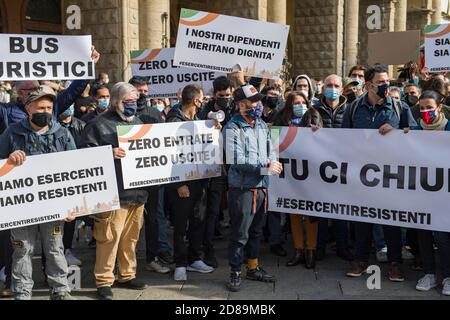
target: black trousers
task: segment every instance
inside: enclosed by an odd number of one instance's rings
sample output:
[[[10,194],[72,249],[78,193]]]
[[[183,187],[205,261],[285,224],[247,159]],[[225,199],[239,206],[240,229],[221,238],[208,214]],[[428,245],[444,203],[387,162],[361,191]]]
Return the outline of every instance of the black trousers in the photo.
[[[214,255],[214,244],[213,242],[215,230],[217,226],[221,206],[222,198],[227,182],[227,178],[224,176],[214,178],[210,179],[206,192],[207,194],[207,202],[205,224],[205,230],[203,239],[203,243],[205,255]]]
[[[74,220],[70,222],[65,222],[64,225],[63,242],[64,248],[65,250],[70,249],[72,249],[72,246],[75,229],[76,224],[76,220]]]
[[[176,188],[171,187],[169,200],[172,204],[171,220],[174,227],[174,233],[173,237],[174,247],[174,258],[176,267],[185,267],[197,260],[201,260],[202,248],[202,244],[205,225],[205,213],[201,207],[204,194],[204,185],[201,181],[187,183],[190,193],[190,197],[186,198],[180,198]],[[188,245],[187,247],[184,239],[187,234]]]
[[[158,254],[158,244],[159,230],[157,217],[158,197],[159,187],[158,186],[154,187],[151,187],[147,189],[149,195],[147,201],[145,205],[144,220],[145,228],[146,250],[146,261],[149,262],[153,261]]]

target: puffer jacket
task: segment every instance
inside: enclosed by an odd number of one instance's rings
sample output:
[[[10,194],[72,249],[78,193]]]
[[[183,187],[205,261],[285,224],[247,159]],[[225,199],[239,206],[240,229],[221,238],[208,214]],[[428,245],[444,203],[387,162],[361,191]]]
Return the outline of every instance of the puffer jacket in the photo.
[[[339,99],[339,105],[334,109],[327,104],[325,97],[321,98],[319,103],[314,106],[314,107],[320,114],[322,118],[324,128],[341,128],[342,126],[345,111],[348,105],[346,97],[341,96]]]

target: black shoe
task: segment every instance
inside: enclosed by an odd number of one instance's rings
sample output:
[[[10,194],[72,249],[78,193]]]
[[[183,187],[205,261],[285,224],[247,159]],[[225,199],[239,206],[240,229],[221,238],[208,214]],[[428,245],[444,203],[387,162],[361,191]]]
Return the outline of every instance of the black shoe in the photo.
[[[350,250],[348,249],[337,249],[337,256],[343,259],[344,260],[348,261],[352,261],[354,260],[354,256]]]
[[[113,300],[113,293],[111,289],[111,287],[99,287],[101,288],[97,288],[97,295],[100,300]]]
[[[325,248],[317,248],[316,253],[315,259],[318,261],[320,261],[324,260],[326,251],[325,252]]]
[[[213,254],[208,254],[204,256],[203,262],[207,265],[216,269],[217,267],[218,269],[218,262],[216,258]]]
[[[314,269],[316,264],[316,250],[306,250],[305,253],[305,258],[306,262],[305,263],[305,267],[308,269]]]
[[[148,287],[147,286],[146,284],[135,279],[132,279],[132,280],[124,282],[117,282],[117,286],[121,288],[124,288],[134,290],[144,290]]]
[[[261,268],[259,266],[255,269],[251,270],[247,270],[246,279],[250,280],[266,282],[275,282],[276,280],[274,276],[269,274]]]
[[[287,255],[287,253],[284,249],[280,244],[275,244],[277,245],[271,245],[270,247],[270,251],[274,254],[278,256],[283,257]]]
[[[161,253],[158,256],[159,261],[160,261],[165,264],[169,265],[174,263],[174,259],[170,251],[165,251]]]
[[[294,255],[291,260],[289,260],[286,264],[286,266],[291,267],[289,266],[294,266],[305,263],[305,259],[304,252],[302,249],[297,249]]]
[[[240,291],[241,283],[241,273],[239,272],[232,272],[230,276],[230,279],[228,284],[227,285],[229,291],[236,292]]]

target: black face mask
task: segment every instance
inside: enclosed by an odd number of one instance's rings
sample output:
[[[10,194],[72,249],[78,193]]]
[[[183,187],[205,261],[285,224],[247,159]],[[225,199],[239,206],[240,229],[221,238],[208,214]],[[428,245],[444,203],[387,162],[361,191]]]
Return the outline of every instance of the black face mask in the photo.
[[[346,97],[348,102],[351,103],[357,99],[358,97],[357,93],[355,92],[353,92],[346,95]]]
[[[42,128],[50,124],[52,120],[53,115],[51,113],[47,113],[46,112],[42,113],[33,113],[32,115],[31,122],[37,126],[41,128]]]
[[[215,104],[221,108],[222,109],[229,109],[231,106],[232,99],[230,98],[217,97],[216,99],[215,97]]]
[[[419,99],[417,96],[410,95],[405,98],[406,103],[411,107],[414,106],[418,103]]]
[[[450,106],[450,95],[448,96],[444,99],[444,105],[449,106]]]
[[[143,110],[146,106],[147,108],[147,97],[146,95],[141,93],[138,100],[137,101],[137,110]]]
[[[270,109],[274,109],[278,106],[279,98],[280,97],[267,96],[265,100],[266,100],[266,104]]]

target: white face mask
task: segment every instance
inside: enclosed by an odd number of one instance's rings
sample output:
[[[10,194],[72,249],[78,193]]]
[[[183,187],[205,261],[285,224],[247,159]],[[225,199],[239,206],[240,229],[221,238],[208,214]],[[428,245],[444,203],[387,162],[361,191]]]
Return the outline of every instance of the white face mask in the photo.
[[[300,90],[299,92],[303,94],[304,96],[308,98],[309,96],[309,91],[307,90]]]

